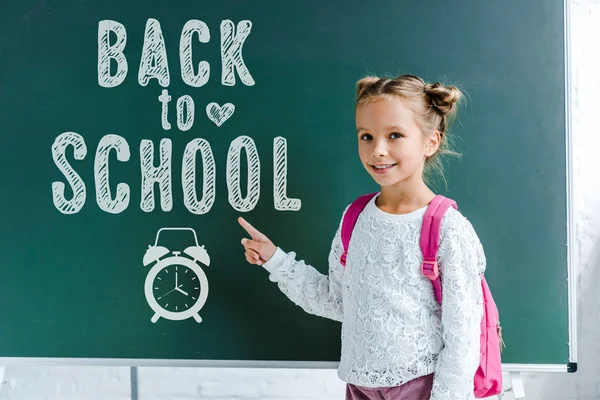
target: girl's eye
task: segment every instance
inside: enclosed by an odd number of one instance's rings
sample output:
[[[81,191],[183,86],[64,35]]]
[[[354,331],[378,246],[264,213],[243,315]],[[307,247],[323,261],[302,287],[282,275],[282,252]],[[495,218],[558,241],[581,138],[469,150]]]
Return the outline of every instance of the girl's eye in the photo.
[[[364,134],[362,135],[361,135],[360,139],[363,140],[372,140],[372,136],[369,134]]]
[[[403,137],[403,135],[399,133],[393,132],[395,133],[391,133],[389,137],[391,138],[389,139],[399,139]]]

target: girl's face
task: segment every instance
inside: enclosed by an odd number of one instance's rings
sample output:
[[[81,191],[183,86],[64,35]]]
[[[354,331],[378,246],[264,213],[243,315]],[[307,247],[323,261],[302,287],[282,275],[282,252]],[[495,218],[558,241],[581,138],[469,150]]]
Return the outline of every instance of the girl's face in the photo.
[[[425,158],[434,154],[439,145],[439,135],[433,134],[426,138],[416,121],[412,109],[406,105],[404,101],[396,97],[381,97],[383,98],[371,101],[360,107],[356,112],[356,119],[359,154],[361,161],[368,172],[380,186],[384,187],[402,184],[415,178],[422,179]]]

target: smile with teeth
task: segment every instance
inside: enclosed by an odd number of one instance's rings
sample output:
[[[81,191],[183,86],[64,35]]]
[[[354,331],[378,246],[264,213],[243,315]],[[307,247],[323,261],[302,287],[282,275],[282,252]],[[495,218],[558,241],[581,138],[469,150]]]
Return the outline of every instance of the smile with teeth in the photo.
[[[393,166],[397,164],[389,164],[387,165],[373,165],[374,168],[379,169],[385,169],[393,167]]]
[[[385,164],[371,165],[371,166],[376,173],[381,173],[385,172],[396,165],[398,165],[395,163],[393,164]]]

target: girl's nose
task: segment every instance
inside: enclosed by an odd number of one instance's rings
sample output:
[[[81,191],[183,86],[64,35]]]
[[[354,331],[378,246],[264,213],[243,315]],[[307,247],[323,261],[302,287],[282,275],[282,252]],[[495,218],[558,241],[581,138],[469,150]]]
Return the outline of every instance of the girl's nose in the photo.
[[[375,142],[375,145],[373,151],[373,157],[379,157],[386,156],[387,154],[387,148],[386,144],[384,140],[380,140]]]

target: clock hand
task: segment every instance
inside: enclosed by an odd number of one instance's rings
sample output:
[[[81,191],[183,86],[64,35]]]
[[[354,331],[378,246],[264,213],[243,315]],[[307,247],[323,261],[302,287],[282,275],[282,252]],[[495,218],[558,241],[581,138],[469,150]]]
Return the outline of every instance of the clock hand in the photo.
[[[164,297],[177,289],[178,288],[175,288],[166,293],[161,296],[162,297]]]
[[[178,288],[182,286],[183,285],[179,285],[179,287],[177,287],[174,289],[182,293],[187,296],[189,296],[187,295],[189,294],[184,291]]]
[[[178,286],[178,274],[176,271],[175,276],[175,288],[179,287]]]

